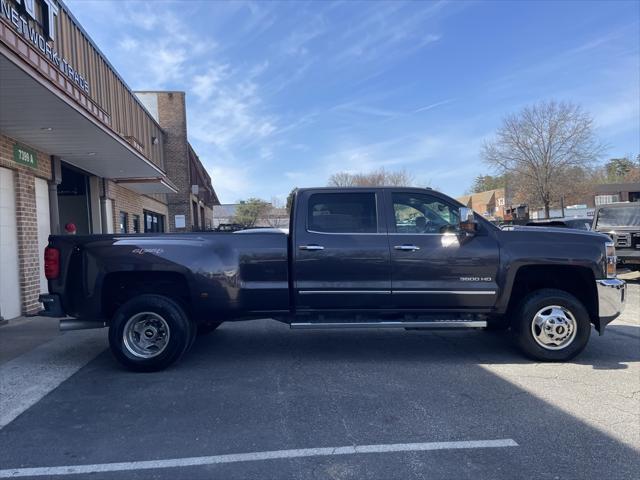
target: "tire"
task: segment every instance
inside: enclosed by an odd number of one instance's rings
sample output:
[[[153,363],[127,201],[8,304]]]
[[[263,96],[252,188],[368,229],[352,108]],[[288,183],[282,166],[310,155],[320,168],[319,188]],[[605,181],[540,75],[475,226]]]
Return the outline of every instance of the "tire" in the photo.
[[[160,295],[144,294],[135,297],[128,301],[117,310],[111,322],[109,330],[109,342],[112,353],[119,362],[129,370],[146,372],[163,370],[178,360],[188,349],[195,334],[195,328],[183,309],[172,299]]]
[[[198,324],[197,329],[197,335],[200,336],[206,335],[212,332],[218,328],[222,323],[223,322],[208,322],[206,323],[202,323]]]
[[[587,344],[591,333],[591,325],[589,315],[582,303],[572,295],[561,290],[551,289],[542,289],[531,293],[524,298],[517,310],[512,326],[516,344],[529,357],[540,361],[557,362],[569,360],[581,352]]]

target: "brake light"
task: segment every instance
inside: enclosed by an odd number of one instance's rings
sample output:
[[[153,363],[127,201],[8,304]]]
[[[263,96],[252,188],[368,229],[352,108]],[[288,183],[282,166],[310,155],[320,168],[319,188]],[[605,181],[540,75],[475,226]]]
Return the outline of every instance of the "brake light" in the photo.
[[[56,279],[59,275],[60,267],[60,254],[58,249],[51,247],[46,247],[44,255],[44,267],[45,275],[48,280]]]

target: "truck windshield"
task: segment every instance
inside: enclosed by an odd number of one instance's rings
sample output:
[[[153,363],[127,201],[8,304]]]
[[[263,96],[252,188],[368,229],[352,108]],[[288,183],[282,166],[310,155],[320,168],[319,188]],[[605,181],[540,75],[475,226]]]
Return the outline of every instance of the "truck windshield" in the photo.
[[[640,226],[640,203],[636,204],[623,207],[606,207],[599,209],[596,224],[597,228],[606,227],[639,226]]]

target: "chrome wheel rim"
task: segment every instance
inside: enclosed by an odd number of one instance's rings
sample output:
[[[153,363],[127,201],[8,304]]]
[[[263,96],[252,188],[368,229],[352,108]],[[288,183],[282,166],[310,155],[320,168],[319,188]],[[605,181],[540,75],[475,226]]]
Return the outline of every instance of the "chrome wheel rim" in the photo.
[[[170,330],[168,324],[163,317],[154,312],[142,312],[134,315],[129,319],[125,325],[123,332],[123,342],[127,351],[136,357],[148,359],[160,355],[166,348],[168,344],[170,336]]]
[[[555,305],[551,305],[540,309],[535,315],[531,324],[531,331],[534,339],[539,346],[548,350],[560,350],[566,348],[574,341],[577,331],[577,323],[572,313],[566,307]]]

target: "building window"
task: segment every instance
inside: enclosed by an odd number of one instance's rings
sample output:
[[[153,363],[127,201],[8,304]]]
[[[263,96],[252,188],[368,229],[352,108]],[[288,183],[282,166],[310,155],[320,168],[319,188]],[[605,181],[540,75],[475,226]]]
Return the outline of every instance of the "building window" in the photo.
[[[121,211],[119,215],[119,232],[120,234],[124,234],[128,233],[128,214],[125,212]]]
[[[604,205],[619,202],[621,197],[617,194],[613,194],[611,195],[596,195],[595,198],[595,205]]]
[[[165,221],[164,216],[157,213],[144,210],[144,229],[145,233],[151,233],[164,232],[164,223]]]
[[[140,216],[138,215],[133,215],[132,221],[133,225],[133,233],[140,233]]]

